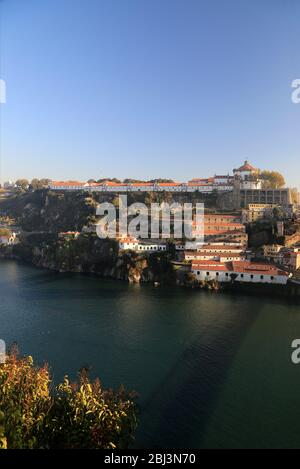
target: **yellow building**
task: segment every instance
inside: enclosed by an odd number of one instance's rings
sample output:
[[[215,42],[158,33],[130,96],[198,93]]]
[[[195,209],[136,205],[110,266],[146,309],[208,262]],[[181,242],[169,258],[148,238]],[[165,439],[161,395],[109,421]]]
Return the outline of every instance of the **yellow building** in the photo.
[[[268,258],[272,258],[277,257],[283,246],[279,245],[264,245],[263,247],[264,257]]]
[[[242,222],[245,223],[251,223],[256,221],[260,219],[268,218],[272,217],[274,208],[278,207],[277,206],[276,204],[258,204],[252,203],[254,204],[248,204],[247,209],[242,210]]]

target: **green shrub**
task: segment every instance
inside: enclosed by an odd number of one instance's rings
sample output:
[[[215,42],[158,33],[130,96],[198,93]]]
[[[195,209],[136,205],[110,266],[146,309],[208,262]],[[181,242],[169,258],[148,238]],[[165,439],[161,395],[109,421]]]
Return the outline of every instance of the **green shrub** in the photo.
[[[127,394],[123,388],[117,393],[110,390],[104,390],[98,380],[91,383],[86,374],[81,374],[78,383],[70,383],[68,377],[51,391],[51,380],[47,366],[39,367],[34,366],[32,357],[18,358],[14,352],[7,356],[6,362],[0,365],[0,448],[4,449],[47,448],[126,448],[132,442],[137,424],[136,417],[136,410],[133,394]]]

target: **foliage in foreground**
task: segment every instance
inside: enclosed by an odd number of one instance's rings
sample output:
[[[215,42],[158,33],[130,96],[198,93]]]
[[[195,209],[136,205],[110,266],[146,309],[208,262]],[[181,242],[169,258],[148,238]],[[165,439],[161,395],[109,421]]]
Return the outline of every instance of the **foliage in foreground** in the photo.
[[[117,393],[110,390],[104,390],[98,380],[91,383],[85,372],[81,374],[77,383],[70,383],[67,376],[58,386],[52,388],[50,374],[47,366],[39,367],[34,366],[32,357],[18,358],[15,352],[7,357],[6,363],[0,365],[0,449],[47,448],[126,448],[133,439],[136,427],[136,408],[134,402],[134,396],[126,393],[123,388]]]

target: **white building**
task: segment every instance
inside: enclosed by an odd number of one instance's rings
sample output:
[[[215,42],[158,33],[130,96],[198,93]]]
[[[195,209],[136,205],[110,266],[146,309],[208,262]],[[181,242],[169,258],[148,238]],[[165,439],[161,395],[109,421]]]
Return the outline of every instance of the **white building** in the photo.
[[[212,243],[214,244],[209,243],[205,243],[200,247],[199,251],[201,251],[209,253],[224,251],[235,253],[243,253],[245,248],[241,245],[236,243]]]
[[[5,190],[6,189],[10,189],[15,188],[15,183],[13,181],[9,180],[9,181],[4,182],[3,186]]]
[[[184,254],[187,261],[198,260],[214,260],[222,262],[227,262],[235,260],[237,261],[241,261],[246,259],[246,255],[245,246],[238,244],[231,243],[231,244],[222,243],[218,243],[210,244],[211,243],[206,243],[196,250],[186,250]]]
[[[248,261],[238,262],[234,261],[225,263],[213,261],[193,261],[191,270],[197,279],[197,280],[202,281],[215,280],[219,282],[233,282],[233,281],[249,283],[262,283],[286,285],[287,281],[291,275],[283,271],[272,265],[259,263],[252,263]]]
[[[175,243],[175,249],[178,251],[184,251],[186,248],[186,244],[184,243]]]
[[[258,169],[253,166],[246,160],[242,166],[238,168],[233,170],[234,175],[240,180],[240,187],[242,190],[246,190],[261,189],[262,187],[262,180],[259,178],[258,173]]]
[[[129,237],[125,238],[123,238],[119,240],[119,249],[122,250],[137,250],[138,243],[137,239]]]
[[[144,242],[138,244],[137,251],[149,251],[153,252],[160,251],[166,251],[167,249],[167,245],[162,243],[154,243],[148,242],[150,243]]]
[[[287,282],[291,274],[283,271],[272,265],[260,263],[252,263],[248,261],[238,262],[234,261],[225,263],[213,261],[193,261],[191,269],[197,280],[204,281],[215,280],[219,282],[233,282],[233,281],[249,283],[256,283],[279,284],[285,285]]]
[[[202,251],[185,251],[185,260],[190,261],[198,260],[203,261],[211,260],[218,261],[223,263],[233,261],[242,261],[246,260],[246,253],[240,253],[228,251],[219,251],[209,252],[200,250]]]
[[[157,242],[151,241],[140,241],[135,238],[129,237],[126,238],[121,238],[119,241],[119,249],[122,250],[131,250],[141,252],[157,252],[166,251],[168,246],[164,243]]]
[[[164,191],[171,192],[189,192],[212,193],[213,191],[222,192],[233,191],[235,178],[239,180],[241,189],[261,189],[262,183],[258,176],[258,170],[251,165],[247,160],[243,166],[233,170],[233,175],[217,175],[207,178],[195,178],[187,182],[180,183],[176,182],[149,182],[133,183],[115,182],[110,180],[104,181],[100,183],[94,182],[87,183],[75,181],[52,181],[48,186],[53,190],[81,190],[107,192],[160,192]]]
[[[17,240],[15,232],[13,232],[8,235],[4,235],[0,236],[0,245],[8,245],[15,244]]]

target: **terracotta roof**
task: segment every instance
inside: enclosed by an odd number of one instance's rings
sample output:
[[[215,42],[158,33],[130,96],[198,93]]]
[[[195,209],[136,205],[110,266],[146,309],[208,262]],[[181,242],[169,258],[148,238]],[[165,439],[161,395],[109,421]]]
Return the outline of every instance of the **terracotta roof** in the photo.
[[[53,181],[51,184],[51,185],[56,186],[83,186],[85,183],[77,181]]]
[[[99,185],[114,186],[123,186],[124,184],[113,182],[115,181],[104,181]]]
[[[205,213],[204,218],[222,218],[229,219],[236,218],[234,219],[238,218],[238,215],[230,215],[214,214],[206,214]]]
[[[191,183],[200,182],[212,183],[214,182],[214,178],[212,177],[208,178],[195,178],[187,182]]]
[[[219,251],[211,253],[210,253],[203,251],[197,251],[192,254],[192,255],[201,257],[202,256],[210,256],[229,257],[240,257],[246,255],[243,253],[235,253],[223,251]],[[189,255],[188,252],[187,255]]]
[[[275,266],[270,264],[258,263],[253,263],[245,261],[236,262],[232,262],[234,272],[237,272],[269,275],[278,275],[289,276],[289,274],[279,269]]]
[[[138,244],[138,240],[134,238],[130,237],[126,237],[124,238],[119,238],[119,242],[121,243],[125,243]]]
[[[142,186],[140,187],[148,186],[146,187],[150,186],[152,186],[155,184],[153,183],[129,183],[128,186]]]
[[[171,183],[158,183],[155,185],[164,187],[167,186],[181,186],[181,183],[178,183],[175,182]]]
[[[238,234],[245,235],[246,237],[247,233],[246,232],[239,230],[223,230],[205,229],[204,232],[205,235],[214,235],[229,234],[227,235],[236,234],[234,235]]]
[[[268,275],[273,276],[277,275],[289,277],[289,274],[279,269],[275,266],[269,264],[257,263],[252,263],[249,261],[235,261],[223,263],[214,262],[210,261],[198,261],[196,260],[192,262],[192,269],[203,270],[219,271],[219,270],[232,272],[233,273],[243,273],[261,275]]]
[[[241,246],[229,246],[209,244],[210,245],[204,245],[201,247],[201,251],[211,249],[216,250],[214,249],[218,249],[223,252],[226,251],[234,251],[238,250],[243,251],[245,247]]]
[[[245,229],[244,225],[237,223],[231,223],[223,222],[217,223],[209,222],[205,222],[204,225],[204,229],[211,227],[214,229],[214,228],[224,229],[228,229],[228,231],[231,231],[230,228],[241,231],[244,231]],[[193,225],[196,226],[196,225],[197,224]]]
[[[196,181],[194,182],[190,181],[186,184],[189,186],[211,186],[213,183],[213,181],[209,182],[196,182]]]
[[[253,166],[246,160],[242,166],[235,170],[236,171],[242,172],[245,171],[255,171],[258,169]]]
[[[65,186],[84,186],[85,183],[84,182],[76,181],[52,181],[51,184],[53,186],[58,186],[56,187]]]

